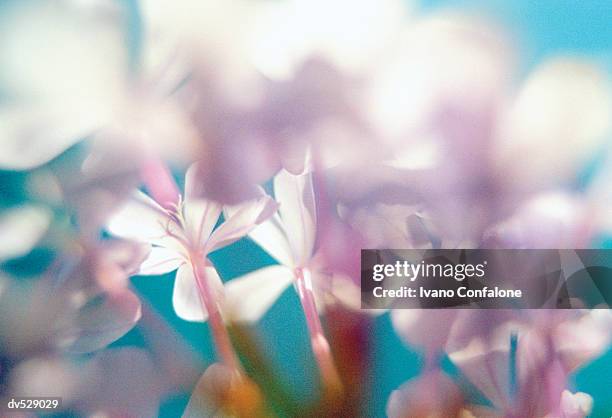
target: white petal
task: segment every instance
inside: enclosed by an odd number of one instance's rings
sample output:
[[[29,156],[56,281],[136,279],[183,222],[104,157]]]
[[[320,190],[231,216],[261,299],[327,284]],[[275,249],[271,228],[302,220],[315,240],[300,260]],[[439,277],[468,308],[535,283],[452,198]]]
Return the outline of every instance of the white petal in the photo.
[[[300,265],[305,265],[312,255],[316,236],[316,206],[311,174],[293,175],[283,169],[274,179],[274,188],[275,196],[280,205],[279,211],[285,231],[292,249],[295,262]]]
[[[222,206],[216,202],[202,199],[194,199],[185,200],[184,209],[183,208],[186,223],[186,227],[190,234],[193,234],[194,241],[204,244],[210,236],[214,227],[219,219],[222,210]]]
[[[248,236],[281,264],[289,266],[293,266],[294,262],[293,258],[287,237],[283,229],[282,222],[276,212],[272,217],[259,225],[250,232]],[[230,219],[236,215],[244,205],[226,205],[223,210],[226,219]],[[265,195],[265,191],[260,188],[261,196]]]
[[[252,231],[249,233],[249,237],[270,255],[281,264],[288,266],[294,266],[295,264],[290,246],[287,238],[283,230],[280,218],[276,215],[267,221],[258,226]]]
[[[206,321],[208,317],[208,313],[205,307],[203,307],[200,298],[198,288],[192,267],[187,264],[183,264],[178,270],[176,276],[173,294],[173,304],[175,311],[180,318],[189,321],[195,321],[199,322]],[[215,303],[218,303],[223,293],[223,284],[215,269],[211,265],[204,268],[205,279],[211,288],[213,297],[216,299]]]
[[[213,232],[207,245],[207,252],[210,252],[230,244],[242,238],[252,231],[257,226],[269,219],[276,211],[277,207],[276,203],[270,197],[266,195],[241,205],[218,229]]]
[[[133,328],[141,317],[142,312],[141,303],[137,296],[128,289],[106,294],[91,300],[79,309],[72,318],[73,322],[67,328],[60,331],[58,343],[71,352],[82,353],[92,352],[105,347],[120,338]]]
[[[153,247],[150,252],[148,257],[143,262],[137,274],[140,275],[161,275],[176,270],[180,265],[184,263],[184,259],[178,255],[175,251],[161,247]]]
[[[51,220],[51,215],[50,211],[44,208],[31,206],[23,206],[6,211],[0,218],[0,260],[18,257],[24,255],[30,251],[42,237],[46,232]]]
[[[130,199],[116,212],[111,217],[107,225],[108,231],[112,234],[122,238],[132,239],[144,242],[149,242],[163,237],[167,235],[166,227],[171,222],[164,209],[149,197],[142,192],[138,192]]]
[[[225,299],[230,317],[234,320],[241,321],[256,322],[266,312],[283,292],[292,282],[294,278],[292,270],[288,267],[277,265],[266,267],[225,283]]]

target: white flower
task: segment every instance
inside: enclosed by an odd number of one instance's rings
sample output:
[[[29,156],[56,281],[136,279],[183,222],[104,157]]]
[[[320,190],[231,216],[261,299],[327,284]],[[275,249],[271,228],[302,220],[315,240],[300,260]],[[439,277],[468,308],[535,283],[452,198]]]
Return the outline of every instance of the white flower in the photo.
[[[245,321],[257,321],[284,291],[302,273],[306,286],[310,286],[317,299],[317,308],[321,309],[327,303],[339,301],[359,308],[359,291],[348,277],[334,272],[327,271],[315,251],[316,232],[317,228],[316,205],[311,173],[295,175],[283,170],[274,177],[274,189],[275,197],[279,204],[278,214],[249,233],[250,237],[276,260],[279,264],[260,269],[228,282],[225,288],[226,301],[234,320]],[[241,210],[239,206],[225,209],[229,215]]]
[[[185,184],[185,196],[173,210],[167,210],[143,193],[139,192],[112,216],[107,226],[110,233],[123,238],[132,239],[152,245],[150,255],[143,263],[138,274],[145,275],[158,275],[177,270],[173,296],[173,305],[178,316],[188,321],[205,321],[208,315],[201,303],[194,273],[194,267],[200,259],[204,262],[204,272],[218,303],[222,297],[222,283],[214,267],[206,260],[206,256],[213,251],[237,241],[273,214],[276,208],[272,199],[265,195],[244,204],[217,229],[213,230],[221,214],[222,208],[218,203],[194,197],[196,168],[194,164],[187,172]]]
[[[132,72],[128,48],[124,35],[124,10],[111,2],[95,7],[77,2],[20,2],[0,15],[0,88],[8,99],[0,108],[0,167],[19,170],[29,169],[47,163],[82,140],[91,138],[96,149],[111,150],[117,149],[137,155],[154,152],[183,161],[197,149],[196,134],[184,111],[169,95],[177,82],[169,62],[160,62]]]

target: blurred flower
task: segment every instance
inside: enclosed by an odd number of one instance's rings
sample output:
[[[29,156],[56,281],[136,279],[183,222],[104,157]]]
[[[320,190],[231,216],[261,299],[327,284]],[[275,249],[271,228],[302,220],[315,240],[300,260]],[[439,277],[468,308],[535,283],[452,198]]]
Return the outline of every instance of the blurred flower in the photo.
[[[590,395],[580,392],[576,393],[572,393],[567,390],[564,390],[561,397],[561,405],[560,410],[561,414],[561,418],[580,418],[587,417],[591,412],[593,400]]]
[[[88,5],[84,2],[61,1],[49,3],[32,2],[13,2],[1,15],[3,32],[0,48],[0,85],[8,98],[0,108],[3,153],[0,159],[0,166],[11,169],[27,169],[44,164],[82,140],[93,137],[95,146],[102,149],[121,149],[136,156],[159,153],[180,160],[194,152],[193,132],[184,114],[168,96],[170,87],[161,85],[164,67],[156,67],[157,72],[143,70],[136,75],[130,67],[125,10],[116,2],[106,1]],[[26,60],[20,55],[23,50],[30,51]]]
[[[206,68],[196,68],[190,81],[183,86],[178,94],[183,97],[203,145],[199,177],[201,185],[200,194],[228,204],[236,204],[254,196],[256,192],[256,185],[268,180],[282,167],[293,174],[301,174],[316,167],[323,168],[341,164],[354,164],[370,152],[376,152],[375,144],[369,138],[370,130],[355,102],[354,83],[323,60],[312,59],[301,65],[290,80],[277,81],[258,78],[256,91],[250,93],[246,87],[243,93],[251,99],[246,103],[236,103],[215,81]]]
[[[407,20],[408,2],[393,0],[376,1],[368,0],[327,2],[320,0],[311,1],[297,0],[285,0],[271,3],[264,3],[258,9],[248,52],[255,65],[262,73],[271,78],[290,78],[302,64],[312,58],[324,59],[344,72],[362,74],[375,64],[388,46],[393,43],[402,26]]]
[[[406,344],[416,347],[424,349],[428,361],[434,360],[445,348],[453,326],[458,315],[457,310],[451,309],[430,310],[410,309],[397,309],[390,312],[393,327],[395,331]]]
[[[145,351],[140,349],[123,347],[110,349],[97,353],[90,358],[80,360],[63,357],[30,358],[17,366],[12,374],[11,396],[28,396],[32,397],[51,396],[62,397],[62,410],[85,416],[112,416],[147,417],[156,416],[162,392],[161,387],[162,378],[155,370],[151,359]]]
[[[609,325],[609,312],[545,311],[528,311],[521,315],[517,314],[514,321],[500,323],[486,339],[476,335],[465,339],[455,332],[447,345],[450,358],[467,378],[485,395],[497,412],[490,412],[490,416],[504,416],[508,414],[519,416],[563,416],[561,411],[569,407],[568,395],[564,392],[568,374],[577,367],[599,355],[609,345],[611,336]]]
[[[43,363],[73,353],[87,353],[101,349],[121,337],[133,327],[140,317],[140,301],[125,285],[128,273],[120,267],[120,259],[108,257],[114,254],[109,251],[102,254],[90,252],[89,256],[78,256],[72,259],[64,258],[40,280],[24,282],[0,276],[0,355],[3,359],[2,380],[8,385],[12,385],[14,372],[21,365],[31,360],[40,359]],[[57,391],[68,390],[72,388],[60,385],[47,390]],[[122,282],[110,287],[109,282]],[[62,383],[70,386],[70,379]]]
[[[406,248],[421,247],[424,235],[414,229],[414,218],[424,219],[432,241],[444,248],[481,246],[491,227],[513,216],[517,210],[527,232],[529,225],[545,218],[550,231],[544,236],[522,236],[523,242],[509,241],[505,245],[522,248],[557,245],[581,247],[587,245],[604,223],[600,221],[609,210],[602,197],[592,192],[589,196],[568,191],[604,144],[605,137],[610,131],[610,111],[612,100],[608,80],[595,65],[573,58],[552,59],[538,66],[517,89],[513,88],[513,53],[505,36],[493,25],[459,16],[437,14],[413,22],[393,56],[372,76],[371,97],[366,103],[377,137],[389,150],[386,159],[374,159],[359,171],[360,182],[354,182],[355,170],[332,172],[332,181],[342,207],[342,216],[366,234],[366,240],[383,247],[403,241]],[[397,227],[379,228],[382,211]],[[572,111],[575,102],[582,103],[580,110],[590,113],[586,117]],[[556,225],[566,228],[563,232],[555,232]],[[598,223],[589,219],[595,213]]]

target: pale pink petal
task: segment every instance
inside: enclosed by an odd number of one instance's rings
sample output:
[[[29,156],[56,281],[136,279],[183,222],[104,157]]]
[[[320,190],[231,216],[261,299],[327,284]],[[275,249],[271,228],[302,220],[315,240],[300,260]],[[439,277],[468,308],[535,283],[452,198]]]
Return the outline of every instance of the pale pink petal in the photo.
[[[137,274],[140,275],[161,275],[175,270],[186,261],[174,251],[172,250],[161,247],[153,247],[151,251],[140,267],[140,269]]]
[[[556,349],[564,365],[570,370],[572,370],[581,365],[600,356],[609,346],[612,339],[612,314],[609,310],[601,309],[587,311],[579,320],[567,321],[561,322],[556,328],[553,333]]]
[[[294,276],[292,270],[287,267],[279,265],[275,265],[260,269],[230,281],[225,284],[225,298],[229,314],[231,319],[239,321],[254,322],[260,319],[284,291],[294,281]]]
[[[310,269],[303,269],[305,275],[310,274],[313,282],[315,296],[316,306],[319,313],[323,314],[328,306],[339,304],[345,308],[369,315],[378,315],[387,311],[383,309],[361,309],[361,293],[359,285],[352,280],[349,276],[339,273],[332,273],[322,270],[314,268]]]
[[[520,335],[520,325],[512,322],[507,322],[496,329],[488,340],[476,335],[460,348],[448,350],[449,358],[461,371],[464,376],[482,392],[489,401],[499,410],[507,410],[511,402],[510,381],[510,343],[513,333]],[[537,359],[528,356],[532,354],[538,354],[525,350],[525,355],[517,354],[518,369],[527,373],[536,366]],[[519,376],[519,380],[528,376]]]
[[[259,225],[247,235],[271,256],[277,260],[281,264],[293,267],[294,263],[288,240],[283,228],[281,220],[276,212],[272,217]],[[224,214],[226,219],[230,219],[236,215],[244,206],[244,204],[240,205],[228,205],[224,207]],[[264,196],[265,192],[260,188],[261,195]]]
[[[561,397],[561,404],[560,406],[561,418],[584,418],[590,415],[593,404],[593,398],[584,392],[572,393],[567,390],[564,390]]]
[[[119,347],[105,350],[99,353],[88,362],[82,365],[80,370],[81,378],[78,388],[77,401],[74,406],[80,415],[94,417],[150,417],[157,416],[160,399],[166,392],[164,376],[160,372],[149,353],[142,349],[134,347]]]
[[[216,395],[222,394],[230,388],[233,374],[225,365],[215,363],[208,367],[197,383],[187,405],[185,410],[182,415],[182,418],[219,417],[224,417],[223,413],[220,407],[216,403]]]
[[[394,329],[404,343],[423,349],[429,353],[435,353],[443,349],[448,340],[453,326],[458,315],[457,311],[448,309],[432,310],[410,309],[399,309],[391,311],[391,318]]]
[[[268,196],[263,196],[241,205],[239,209],[217,229],[213,232],[208,243],[206,245],[207,252],[211,252],[230,244],[244,237],[253,230],[272,216],[275,212],[277,208],[277,204]]]
[[[32,206],[23,206],[5,211],[0,218],[0,260],[18,257],[26,254],[33,248],[46,232],[51,220],[51,212],[45,208]]]
[[[193,234],[193,238],[195,242],[200,242],[203,246],[210,236],[221,214],[222,206],[216,202],[202,199],[191,198],[185,201],[183,211],[186,223],[186,228],[189,232],[188,233]]]
[[[280,205],[279,212],[297,265],[305,265],[312,256],[316,235],[316,213],[315,198],[311,174],[293,175],[283,169],[274,179],[274,188],[275,196]]]
[[[386,410],[388,418],[421,417],[452,417],[459,416],[459,411],[462,409],[463,403],[461,392],[458,387],[450,378],[440,371],[433,371],[418,377],[405,383],[400,387],[392,392],[388,401]]]
[[[167,229],[172,222],[168,216],[165,210],[149,197],[139,191],[112,215],[107,225],[108,232],[121,238],[132,239],[143,242],[152,242],[167,235]]]
[[[74,316],[73,320],[66,329],[61,330],[57,336],[57,344],[69,351],[79,353],[91,352],[103,348],[121,337],[132,329],[141,316],[141,305],[137,296],[127,289],[120,292],[105,294],[91,300],[83,306],[79,310]]]

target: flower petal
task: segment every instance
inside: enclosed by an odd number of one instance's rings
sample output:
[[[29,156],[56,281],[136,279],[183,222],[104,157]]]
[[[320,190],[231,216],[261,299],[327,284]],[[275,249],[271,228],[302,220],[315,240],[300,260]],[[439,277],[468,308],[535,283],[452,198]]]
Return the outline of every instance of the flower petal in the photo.
[[[178,269],[175,280],[172,300],[175,311],[178,316],[184,320],[201,322],[206,321],[208,317],[208,313],[202,304],[200,299],[199,292],[193,270],[190,265],[185,264]]]
[[[282,223],[277,214],[267,221],[258,226],[252,231],[249,233],[249,237],[271,256],[281,264],[288,266],[294,266],[295,264],[290,245],[288,240],[282,228]]]
[[[225,285],[225,299],[231,319],[239,321],[256,322],[266,312],[289,285],[293,282],[294,278],[292,270],[287,267],[279,265],[275,265],[260,269],[236,279],[228,281]]]
[[[295,265],[287,237],[283,229],[282,221],[276,212],[272,217],[259,225],[247,235],[264,250],[281,264],[289,266]],[[224,208],[224,216],[228,219],[232,218],[245,205],[226,205]],[[265,192],[260,188],[261,195],[265,195]]]
[[[172,222],[163,208],[152,199],[142,192],[138,192],[130,199],[116,212],[111,217],[107,224],[107,228],[110,233],[119,237],[128,239],[132,239],[143,242],[151,242],[167,235],[166,227]]]
[[[397,418],[410,416],[419,417],[444,417],[459,416],[459,412],[463,405],[463,400],[461,392],[456,384],[450,378],[440,371],[432,371],[410,380],[406,382],[391,393],[386,407],[387,416],[391,418]]]
[[[153,247],[149,255],[142,264],[137,274],[140,275],[161,275],[175,270],[184,263],[184,259],[178,255],[175,251],[160,247]]]
[[[424,349],[428,353],[437,353],[443,349],[449,338],[453,326],[457,317],[457,312],[452,310],[432,310],[410,309],[391,310],[391,318],[393,327],[404,343]]]
[[[293,175],[283,169],[274,179],[274,188],[275,196],[280,205],[279,212],[290,244],[292,249],[295,262],[299,265],[305,265],[312,255],[316,236],[316,212],[314,191],[311,174]]]
[[[593,404],[593,398],[589,395],[582,392],[572,393],[567,390],[563,390],[561,397],[560,405],[562,416],[564,418],[583,418],[588,416],[591,412]]]
[[[0,260],[4,260],[21,256],[29,252],[43,236],[47,230],[51,219],[51,214],[49,210],[40,207],[28,206],[23,206],[6,211],[0,218]]]
[[[277,208],[276,203],[269,196],[265,195],[241,205],[220,227],[213,232],[207,245],[207,253],[228,245],[242,238],[252,231],[257,226],[261,224],[271,217],[275,212]]]
[[[173,294],[173,306],[178,316],[185,320],[190,321],[202,322],[207,320],[208,314],[206,308],[202,306],[197,285],[192,266],[184,263],[178,270],[176,276]],[[204,267],[205,279],[212,290],[213,297],[218,301],[223,295],[223,284],[215,268],[211,266]]]
[[[190,199],[185,201],[183,212],[185,217],[186,225],[186,229],[194,235],[194,240],[204,245],[210,236],[214,227],[219,219],[223,207],[218,203],[213,201],[201,199]]]
[[[137,295],[126,289],[120,292],[109,293],[96,297],[81,307],[74,317],[74,322],[64,331],[58,335],[60,343],[65,346],[67,350],[77,353],[88,353],[102,348],[115,341],[132,329],[141,316],[141,305]]]

